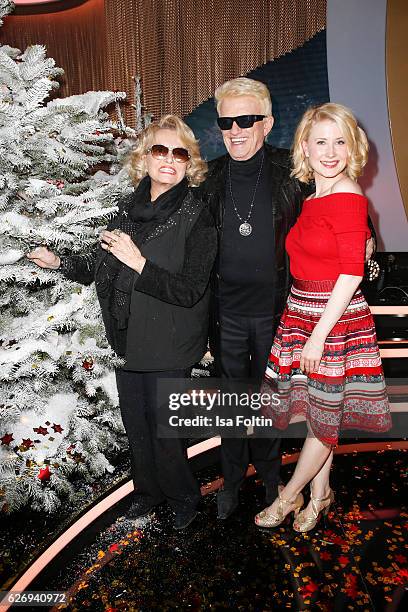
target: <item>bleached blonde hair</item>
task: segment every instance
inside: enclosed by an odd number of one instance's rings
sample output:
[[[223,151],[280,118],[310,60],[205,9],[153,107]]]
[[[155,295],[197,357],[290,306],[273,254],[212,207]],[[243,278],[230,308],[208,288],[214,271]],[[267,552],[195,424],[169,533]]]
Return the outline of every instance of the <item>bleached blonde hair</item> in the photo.
[[[270,93],[266,85],[259,81],[245,77],[238,77],[224,83],[217,88],[215,92],[215,96],[217,111],[219,114],[221,101],[226,97],[230,97],[251,96],[257,99],[262,105],[262,112],[267,116],[272,115],[272,103]]]
[[[199,146],[198,142],[189,126],[181,119],[177,115],[168,114],[153,122],[142,131],[138,136],[137,141],[128,158],[126,165],[127,170],[134,184],[137,185],[147,173],[145,158],[147,151],[154,141],[156,132],[161,129],[165,129],[174,130],[185,148],[187,149],[190,155],[186,170],[186,177],[190,186],[196,187],[205,180],[206,174],[208,169],[207,164],[201,157]]]
[[[293,169],[290,176],[297,178],[299,181],[307,183],[311,181],[313,177],[313,172],[308,160],[303,149],[302,143],[308,140],[312,127],[317,123],[324,120],[329,120],[334,122],[339,128],[346,142],[348,153],[347,165],[345,169],[346,175],[353,180],[362,174],[363,168],[367,164],[369,146],[365,132],[358,126],[357,121],[351,110],[345,106],[335,103],[330,102],[316,107],[309,108],[304,114],[296,130],[292,150],[292,163]]]

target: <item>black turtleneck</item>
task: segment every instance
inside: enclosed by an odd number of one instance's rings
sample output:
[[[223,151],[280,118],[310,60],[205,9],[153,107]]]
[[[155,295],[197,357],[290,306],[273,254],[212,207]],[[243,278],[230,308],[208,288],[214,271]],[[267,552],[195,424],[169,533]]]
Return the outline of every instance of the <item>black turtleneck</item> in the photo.
[[[273,314],[275,269],[275,260],[270,177],[267,168],[266,155],[263,146],[251,159],[243,161],[230,160],[231,185],[235,205],[243,221],[247,218],[263,156],[264,159],[251,216],[249,220],[253,230],[250,236],[242,236],[239,231],[239,227],[242,223],[235,212],[230,192],[229,173],[227,168],[225,188],[225,208],[220,255],[220,303],[222,310],[249,316],[265,316]]]

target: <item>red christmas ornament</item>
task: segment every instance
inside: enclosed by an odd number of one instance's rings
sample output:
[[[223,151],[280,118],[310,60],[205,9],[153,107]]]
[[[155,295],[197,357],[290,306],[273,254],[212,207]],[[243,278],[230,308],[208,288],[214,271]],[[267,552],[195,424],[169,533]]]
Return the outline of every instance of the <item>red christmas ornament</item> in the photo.
[[[48,464],[45,468],[40,469],[38,476],[39,479],[43,482],[48,481],[51,475]]]
[[[54,423],[52,427],[55,433],[63,433],[61,432],[65,430],[61,427],[61,425],[60,424],[56,424]]]
[[[31,439],[23,439],[22,444],[27,450],[35,446],[33,442]]]
[[[8,434],[7,433],[1,438],[0,438],[2,445],[9,445],[11,441],[13,441],[14,440],[13,435],[12,433]]]
[[[86,357],[82,364],[82,366],[85,370],[89,371],[93,369],[94,363],[92,357]]]
[[[45,428],[41,426],[37,428],[33,428],[33,430],[37,433],[42,435],[46,435],[48,434],[48,430]]]

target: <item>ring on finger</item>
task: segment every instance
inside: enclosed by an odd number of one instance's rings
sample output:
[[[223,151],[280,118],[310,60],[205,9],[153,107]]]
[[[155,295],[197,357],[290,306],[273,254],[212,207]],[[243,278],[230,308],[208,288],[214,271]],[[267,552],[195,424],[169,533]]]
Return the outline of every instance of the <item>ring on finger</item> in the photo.
[[[117,229],[114,229],[112,233],[118,236],[118,238],[121,234],[122,232],[119,228],[115,228]]]

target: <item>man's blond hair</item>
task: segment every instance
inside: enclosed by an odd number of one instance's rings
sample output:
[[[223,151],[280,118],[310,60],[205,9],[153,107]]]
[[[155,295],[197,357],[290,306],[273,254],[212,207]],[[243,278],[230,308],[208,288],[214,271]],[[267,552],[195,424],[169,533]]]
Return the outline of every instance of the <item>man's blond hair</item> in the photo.
[[[251,96],[258,100],[262,106],[262,113],[268,116],[272,115],[272,103],[270,93],[266,85],[262,82],[245,77],[240,77],[227,81],[218,87],[215,92],[215,96],[217,111],[219,114],[221,101],[227,97]]]

